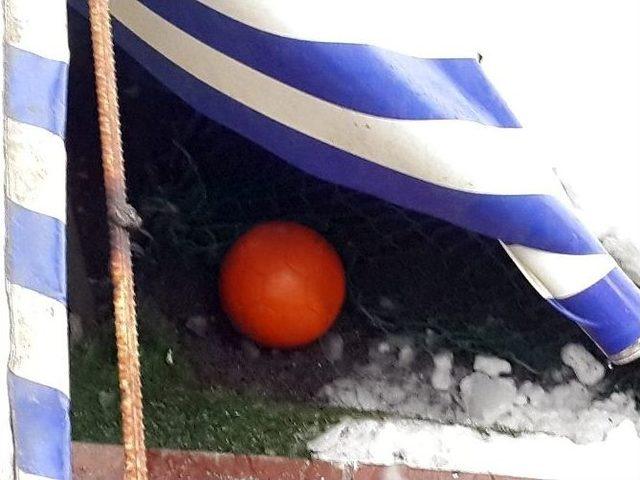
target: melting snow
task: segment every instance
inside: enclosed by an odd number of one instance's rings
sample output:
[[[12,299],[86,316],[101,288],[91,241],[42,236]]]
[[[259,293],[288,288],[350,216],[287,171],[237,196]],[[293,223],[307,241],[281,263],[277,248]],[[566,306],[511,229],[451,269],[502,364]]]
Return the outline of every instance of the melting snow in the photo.
[[[314,456],[329,461],[354,464],[361,463],[384,465],[404,464],[417,468],[517,476],[542,479],[571,480],[640,479],[640,439],[632,422],[626,420],[610,431],[604,440],[584,445],[576,444],[565,438],[539,434],[527,434],[517,437],[496,433],[485,434],[459,425],[445,425],[426,421],[397,419],[393,420],[355,420],[347,419],[307,444]]]
[[[492,378],[483,373],[475,372],[462,379],[460,383],[460,391],[464,407],[469,416],[472,420],[476,420],[482,423],[491,425],[503,415],[509,412],[516,402],[517,389],[514,380],[510,378]]]
[[[563,363],[571,368],[580,382],[588,386],[592,386],[600,382],[605,377],[605,371],[604,367],[582,344],[571,343],[566,345],[562,348],[561,355]]]
[[[497,377],[503,374],[511,374],[512,369],[511,365],[508,361],[493,356],[483,355],[476,355],[473,368],[477,372],[481,372],[491,377]]]
[[[454,382],[452,374],[453,362],[453,354],[448,351],[444,351],[437,354],[433,357],[434,364],[434,368],[431,375],[431,384],[435,390],[446,391],[450,389]]]
[[[603,441],[611,431],[627,421],[640,428],[640,416],[632,393],[616,392],[603,397],[597,388],[606,373],[604,368],[582,345],[570,344],[562,349],[562,359],[575,373],[568,369],[550,377],[559,383],[542,385],[531,381],[519,381],[510,375],[512,366],[506,360],[478,355],[474,363],[475,371],[455,364],[452,352],[441,352],[433,356],[433,365],[412,358],[412,369],[408,368],[398,354],[407,343],[392,339],[371,346],[369,364],[357,366],[351,373],[324,386],[318,394],[319,398],[332,405],[372,411],[381,411],[408,417],[458,423],[477,427],[505,429],[518,432],[536,432],[565,437],[579,444]]]

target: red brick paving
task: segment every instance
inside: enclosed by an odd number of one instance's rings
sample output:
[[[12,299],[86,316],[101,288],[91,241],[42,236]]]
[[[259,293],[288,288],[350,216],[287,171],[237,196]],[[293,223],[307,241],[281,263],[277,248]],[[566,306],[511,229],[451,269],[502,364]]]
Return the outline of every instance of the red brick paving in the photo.
[[[498,475],[476,474],[470,473],[443,471],[430,471],[412,468],[404,466],[395,466],[389,467],[370,465],[361,465],[354,473],[353,480],[455,480],[524,480],[513,477],[509,477]]]
[[[200,479],[223,480],[241,479],[298,480],[311,479],[342,480],[342,468],[326,462],[271,457],[207,453],[203,452],[187,452],[163,450],[155,450],[148,453],[149,472],[152,479],[170,478],[175,479]]]
[[[209,480],[519,480],[517,478],[494,475],[428,471],[401,466],[387,467],[368,465],[360,465],[355,469],[317,460],[292,459],[277,457],[254,456],[184,451],[161,449],[150,449],[147,454],[149,474],[150,480],[178,479]],[[121,446],[73,442],[73,480],[121,480],[123,472],[123,454]]]
[[[123,451],[121,446],[84,443],[74,442],[72,449],[72,470],[74,479],[89,480],[122,480],[124,465]]]

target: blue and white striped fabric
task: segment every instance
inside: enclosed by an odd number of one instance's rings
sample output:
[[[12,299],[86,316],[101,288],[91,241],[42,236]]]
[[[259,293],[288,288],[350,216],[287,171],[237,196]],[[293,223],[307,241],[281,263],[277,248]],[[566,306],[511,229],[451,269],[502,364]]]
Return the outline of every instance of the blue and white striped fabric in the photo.
[[[438,35],[438,19],[425,19],[424,38],[412,41],[361,28],[367,20],[361,9],[333,2],[295,2],[288,0],[180,0],[111,0],[116,40],[141,64],[197,110],[253,140],[299,168],[318,177],[377,196],[401,206],[423,212],[500,240],[513,260],[540,294],[584,329],[613,362],[624,363],[640,355],[640,292],[574,215],[563,191],[550,169],[540,167],[548,152],[527,142],[525,131],[484,75],[473,54],[437,52],[431,46],[441,44]]]
[[[0,468],[4,478],[29,479],[70,479],[70,442],[65,247],[66,200],[65,195],[66,158],[64,141],[66,90],[69,55],[67,41],[66,2],[62,0],[2,0],[5,18],[4,52],[5,56],[4,109],[4,203],[6,223],[5,269],[7,316],[0,316],[0,322],[9,323],[9,350],[6,362],[12,439],[0,438],[0,450],[14,453]],[[9,460],[13,464],[9,470],[6,464]]]

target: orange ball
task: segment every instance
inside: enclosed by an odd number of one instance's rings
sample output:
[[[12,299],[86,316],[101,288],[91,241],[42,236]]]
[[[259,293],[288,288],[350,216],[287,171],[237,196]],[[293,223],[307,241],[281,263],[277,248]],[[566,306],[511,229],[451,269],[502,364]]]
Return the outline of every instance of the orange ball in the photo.
[[[274,348],[294,348],[313,342],[324,334],[331,327],[340,311],[345,297],[345,275],[341,260],[331,245],[320,235],[312,229],[293,222],[275,221],[259,224],[240,237],[227,254],[222,263],[219,288],[223,309],[230,317],[238,330],[261,345]]]

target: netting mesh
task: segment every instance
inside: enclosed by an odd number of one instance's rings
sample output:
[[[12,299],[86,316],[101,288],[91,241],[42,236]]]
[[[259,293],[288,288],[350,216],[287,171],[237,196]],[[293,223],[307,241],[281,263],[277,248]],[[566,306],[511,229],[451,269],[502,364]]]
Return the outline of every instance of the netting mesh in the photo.
[[[475,352],[490,352],[509,359],[529,373],[541,371],[558,361],[561,344],[583,335],[538,296],[495,241],[428,216],[394,206],[382,200],[317,179],[294,168],[258,146],[199,115],[163,87],[122,52],[118,59],[128,183],[131,200],[143,217],[146,233],[135,238],[136,280],[142,306],[151,298],[182,330],[189,317],[200,314],[212,318],[215,331],[204,340],[188,336],[189,354],[195,357],[194,365],[213,383],[236,386],[245,381],[252,391],[265,387],[270,395],[308,398],[315,396],[319,388],[370,357],[372,341],[392,337],[410,339],[418,352],[425,344],[432,353],[443,347],[471,360]],[[217,298],[217,271],[224,253],[239,235],[261,221],[277,219],[298,221],[319,231],[336,247],[344,262],[348,278],[348,299],[334,330],[344,337],[349,359],[341,363],[327,361],[323,342],[304,351],[268,356],[268,361],[250,362],[251,356],[221,311]],[[96,205],[95,189],[85,187],[89,178],[100,178],[96,143],[86,144],[88,123],[94,112],[87,108],[85,114],[70,119],[69,136],[80,140],[69,144],[72,205]],[[105,274],[106,258],[106,236],[100,211],[79,218],[84,241],[91,245],[90,266],[96,276]],[[77,99],[92,98],[91,86],[72,76],[72,90]],[[83,71],[79,64],[85,57],[75,57],[76,71]],[[432,362],[427,351],[423,361]],[[140,314],[144,331],[145,312]]]
[[[235,159],[221,165],[219,157],[204,173],[193,170],[178,182],[165,178],[166,186],[157,183],[158,193],[140,197],[140,208],[146,219],[153,239],[145,244],[145,254],[153,258],[175,248],[174,254],[184,258],[203,257],[213,266],[217,266],[223,253],[239,235],[258,222],[275,219],[294,220],[310,226],[325,235],[339,250],[348,273],[351,304],[390,329],[396,328],[385,312],[392,311],[406,323],[417,323],[437,314],[458,315],[502,315],[519,310],[522,314],[533,318],[541,305],[495,242],[433,218],[401,209],[366,195],[320,181],[296,170],[263,152],[259,157]],[[183,169],[195,168],[192,159],[171,159],[183,163]],[[157,173],[158,182],[164,176]],[[150,168],[159,169],[157,164]]]
[[[537,295],[496,241],[425,215],[403,209],[376,198],[317,179],[298,170],[253,143],[203,117],[162,86],[139,65],[120,50],[117,59],[129,198],[143,217],[145,230],[133,239],[147,439],[153,446],[284,455],[310,455],[307,441],[346,416],[379,418],[379,412],[438,421],[469,423],[472,409],[464,398],[463,379],[469,379],[477,353],[493,354],[508,360],[513,370],[509,380],[522,391],[557,391],[564,411],[549,411],[550,418],[571,417],[570,431],[596,410],[608,429],[616,421],[599,400],[614,390],[618,411],[635,409],[624,389],[640,385],[634,366],[615,368],[594,390],[590,410],[574,406],[573,395],[581,403],[586,391],[560,359],[561,346],[575,340],[595,349],[582,332]],[[217,290],[219,263],[237,237],[259,222],[276,219],[297,221],[316,229],[334,245],[343,260],[348,278],[348,299],[333,329],[317,342],[296,350],[279,351],[258,347],[236,332],[220,308]],[[69,212],[77,225],[84,258],[97,295],[97,324],[76,320],[80,333],[71,339],[71,376],[73,436],[77,441],[121,442],[110,286],[108,282],[108,233],[106,228],[95,105],[86,21],[70,15],[71,56],[68,130],[67,135]],[[541,423],[515,427],[566,435],[566,427],[557,432],[544,415]],[[520,403],[495,427],[512,434]],[[75,314],[73,276],[80,273],[70,268],[70,311]],[[495,402],[492,390],[473,396],[482,404]]]
[[[430,328],[461,343],[489,345],[500,352],[525,349],[529,338],[543,339],[540,322],[554,324],[559,318],[528,284],[495,240],[467,231],[435,218],[401,208],[364,194],[319,180],[292,167],[267,152],[205,119],[193,120],[187,129],[181,121],[173,127],[179,132],[156,161],[145,165],[144,189],[134,192],[152,238],[143,242],[143,261],[169,257],[182,258],[187,266],[201,261],[212,271],[216,271],[224,253],[238,236],[260,221],[279,219],[298,221],[319,231],[337,248],[344,262],[348,277],[348,299],[345,311],[345,328],[356,325],[364,330],[417,336]],[[555,335],[549,331],[550,345]]]

